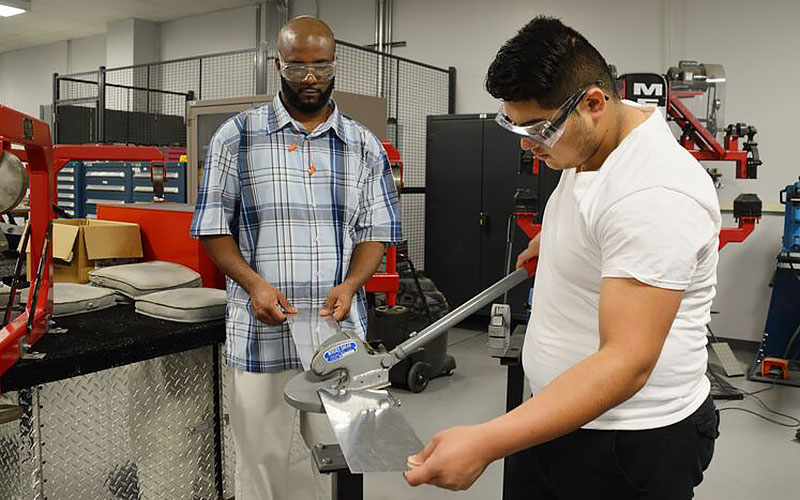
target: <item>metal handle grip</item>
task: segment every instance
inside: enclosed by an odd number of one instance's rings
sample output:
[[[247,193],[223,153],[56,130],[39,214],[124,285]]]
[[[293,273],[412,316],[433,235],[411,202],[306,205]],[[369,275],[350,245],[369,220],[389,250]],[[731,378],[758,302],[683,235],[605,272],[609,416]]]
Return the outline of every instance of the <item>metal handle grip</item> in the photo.
[[[406,358],[423,346],[435,339],[450,328],[507,291],[511,290],[532,275],[536,265],[535,258],[523,268],[519,268],[446,315],[407,340],[394,348],[390,353],[398,362]]]

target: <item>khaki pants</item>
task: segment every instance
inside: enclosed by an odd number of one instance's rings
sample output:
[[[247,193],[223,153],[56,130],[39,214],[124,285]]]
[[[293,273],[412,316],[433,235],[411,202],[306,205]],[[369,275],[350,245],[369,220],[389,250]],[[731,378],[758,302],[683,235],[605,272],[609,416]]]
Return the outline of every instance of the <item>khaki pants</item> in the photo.
[[[230,368],[231,400],[230,415],[237,456],[235,483],[235,500],[329,500],[331,496],[331,475],[320,475],[310,455],[310,448],[319,443],[332,444],[337,441],[326,415],[301,412],[288,405],[284,400],[284,385],[300,371],[290,370],[278,373],[250,373]]]

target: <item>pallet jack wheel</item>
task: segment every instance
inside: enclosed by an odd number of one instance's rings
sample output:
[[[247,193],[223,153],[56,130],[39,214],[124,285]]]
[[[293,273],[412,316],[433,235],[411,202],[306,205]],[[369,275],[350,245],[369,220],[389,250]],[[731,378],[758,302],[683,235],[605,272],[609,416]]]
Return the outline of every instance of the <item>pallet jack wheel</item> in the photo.
[[[424,391],[427,386],[430,379],[430,364],[423,362],[414,362],[412,365],[407,374],[407,385],[409,390],[414,393],[418,393]]]

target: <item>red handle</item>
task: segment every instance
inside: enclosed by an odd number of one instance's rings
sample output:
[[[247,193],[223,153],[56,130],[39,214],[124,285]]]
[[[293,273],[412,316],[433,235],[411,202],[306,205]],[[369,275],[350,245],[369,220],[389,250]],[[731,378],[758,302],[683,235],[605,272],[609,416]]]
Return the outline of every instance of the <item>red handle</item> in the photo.
[[[536,270],[538,265],[538,257],[535,257],[525,262],[522,267],[525,268],[528,273],[529,276],[532,276],[536,274]]]

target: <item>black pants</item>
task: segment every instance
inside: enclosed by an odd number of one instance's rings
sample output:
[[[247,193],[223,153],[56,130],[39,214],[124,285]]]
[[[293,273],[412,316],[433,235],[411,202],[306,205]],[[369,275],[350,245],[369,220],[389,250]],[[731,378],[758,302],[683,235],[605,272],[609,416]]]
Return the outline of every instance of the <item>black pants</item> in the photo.
[[[697,411],[682,421],[666,427],[639,431],[579,430],[547,443],[525,450],[510,457],[508,463],[513,481],[511,500],[587,500],[600,499],[623,500],[687,500],[693,497],[693,489],[700,483],[713,455],[715,440],[718,436],[719,415],[710,396]]]

